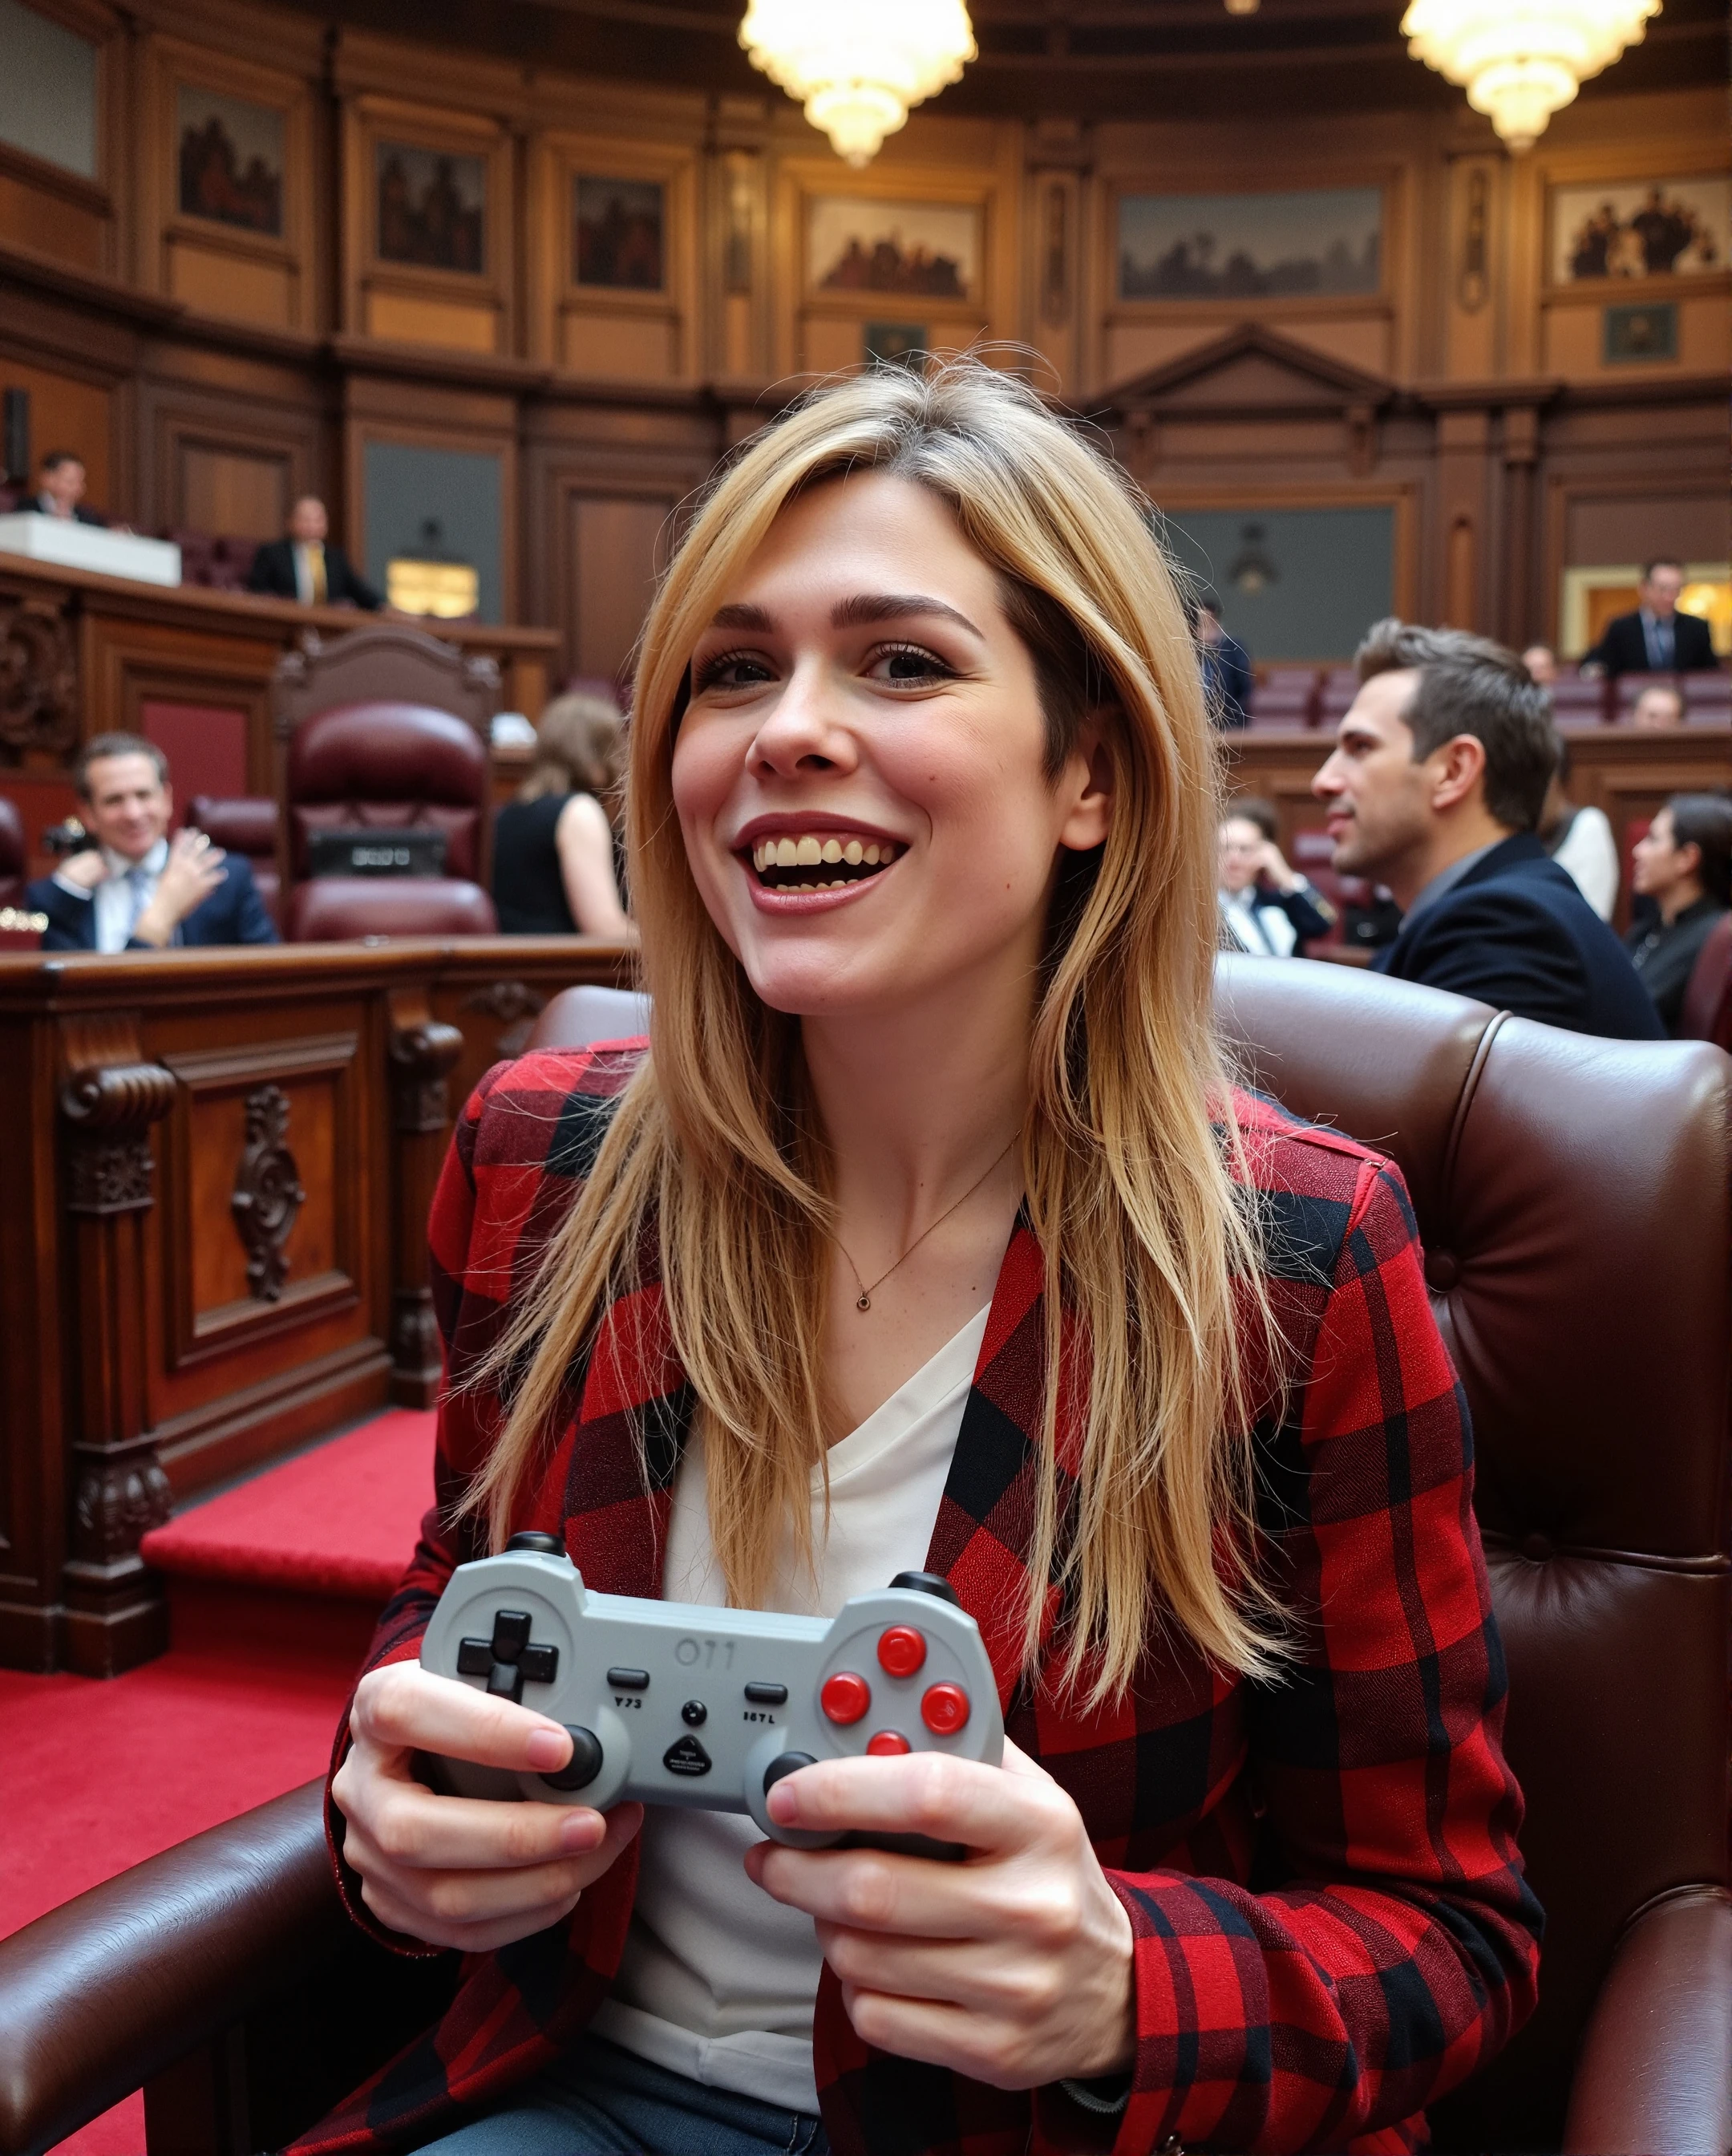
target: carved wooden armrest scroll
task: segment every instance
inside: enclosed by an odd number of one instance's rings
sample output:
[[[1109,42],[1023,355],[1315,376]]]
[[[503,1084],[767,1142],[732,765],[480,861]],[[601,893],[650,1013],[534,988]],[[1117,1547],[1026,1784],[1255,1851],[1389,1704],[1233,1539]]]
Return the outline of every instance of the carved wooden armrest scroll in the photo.
[[[108,1018],[96,1021],[69,1021],[62,1032],[66,1067],[59,1093],[59,1106],[74,1134],[68,1152],[69,1176],[68,1209],[74,1214],[100,1216],[146,1209],[152,1204],[153,1164],[149,1127],[167,1114],[174,1101],[177,1081],[161,1065],[141,1059],[135,1019]]]

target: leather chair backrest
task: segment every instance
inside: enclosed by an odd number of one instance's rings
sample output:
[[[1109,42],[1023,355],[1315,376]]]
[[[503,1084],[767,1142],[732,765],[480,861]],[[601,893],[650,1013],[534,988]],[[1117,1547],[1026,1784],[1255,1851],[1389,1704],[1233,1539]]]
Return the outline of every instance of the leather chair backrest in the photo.
[[[452,877],[481,881],[485,878],[489,765],[483,739],[466,721],[444,711],[403,703],[373,702],[335,707],[315,714],[299,726],[289,743],[286,782],[292,875],[298,879],[306,875],[309,834],[317,829],[433,827],[447,834],[446,868]]]
[[[1309,727],[1315,723],[1319,686],[1319,670],[1314,666],[1273,665],[1264,670],[1256,682],[1248,709],[1253,725],[1271,726]]]
[[[1327,668],[1320,683],[1318,702],[1318,725],[1332,730],[1357,696],[1361,684],[1355,668],[1350,665]]]
[[[1683,695],[1687,724],[1724,724],[1732,719],[1732,676],[1722,669],[1688,673],[1678,677],[1678,685]]]
[[[369,937],[470,937],[497,934],[497,920],[490,897],[479,884],[460,879],[379,876],[331,876],[295,884],[289,895],[285,936],[288,942],[351,941]]]
[[[23,824],[17,804],[8,797],[0,796],[0,906],[16,906],[19,904],[27,875],[28,853]]]
[[[1560,675],[1549,691],[1555,718],[1562,724],[1601,724],[1607,721],[1609,685],[1603,678],[1586,678],[1573,673]]]
[[[1683,1037],[1709,1041],[1724,1050],[1732,1051],[1732,912],[1717,921],[1699,952],[1685,989],[1681,1014],[1680,1033]]]
[[[526,1043],[527,1050],[586,1047],[600,1041],[633,1038],[648,1032],[649,997],[634,992],[586,984],[565,989],[551,998],[537,1019]]]
[[[280,815],[274,797],[211,797],[200,794],[188,800],[183,820],[187,827],[202,830],[227,852],[245,856],[262,900],[280,932],[283,927]]]
[[[1522,1846],[1548,1921],[1536,2017],[1490,2066],[1431,2114],[1439,2148],[1557,2148],[1574,2048],[1622,1927],[1654,1897],[1727,1876],[1729,1573],[1726,1472],[1732,1295],[1732,1063],[1706,1044],[1617,1042],[1564,1033],[1413,985],[1338,968],[1227,957],[1217,975],[1223,1024],[1255,1082],[1298,1115],[1331,1123],[1394,1158],[1412,1191],[1434,1306],[1471,1404],[1478,1458],[1476,1501],[1509,1673],[1507,1748],[1529,1802]]]
[[[1327,936],[1306,947],[1339,945],[1343,939],[1343,911],[1348,906],[1369,906],[1374,900],[1374,887],[1369,880],[1341,873],[1333,866],[1334,843],[1325,830],[1302,830],[1294,834],[1289,853],[1292,864],[1336,910],[1337,919]]]
[[[336,706],[372,702],[413,704],[446,711],[467,721],[484,742],[499,704],[500,679],[497,662],[484,654],[465,654],[459,648],[407,623],[370,623],[330,640],[308,632],[298,649],[279,660],[273,675],[270,700],[279,737],[285,740],[311,716]]]

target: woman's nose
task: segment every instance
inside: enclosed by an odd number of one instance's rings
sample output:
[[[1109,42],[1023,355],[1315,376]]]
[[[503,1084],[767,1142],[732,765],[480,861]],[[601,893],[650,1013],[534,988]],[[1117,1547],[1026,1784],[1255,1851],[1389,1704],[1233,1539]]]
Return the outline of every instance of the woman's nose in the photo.
[[[787,777],[802,769],[851,769],[858,759],[853,734],[844,721],[838,695],[821,665],[797,665],[758,730],[751,744],[751,760],[756,767]]]

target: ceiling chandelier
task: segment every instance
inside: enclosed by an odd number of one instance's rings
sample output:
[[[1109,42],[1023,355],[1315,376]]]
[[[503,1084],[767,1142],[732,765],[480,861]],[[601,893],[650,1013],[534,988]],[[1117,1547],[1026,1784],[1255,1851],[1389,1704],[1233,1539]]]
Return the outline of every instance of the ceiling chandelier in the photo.
[[[837,152],[852,166],[863,167],[875,155],[885,136],[904,126],[910,108],[957,80],[977,52],[965,0],[751,0],[738,36],[751,62],[802,105],[807,119],[828,136]]]
[[[1553,114],[1575,99],[1580,83],[1617,60],[1627,45],[1642,41],[1647,21],[1659,12],[1662,0],[1412,0],[1401,23],[1412,54],[1467,90],[1469,105],[1489,116],[1498,134],[1514,151],[1530,148]]]

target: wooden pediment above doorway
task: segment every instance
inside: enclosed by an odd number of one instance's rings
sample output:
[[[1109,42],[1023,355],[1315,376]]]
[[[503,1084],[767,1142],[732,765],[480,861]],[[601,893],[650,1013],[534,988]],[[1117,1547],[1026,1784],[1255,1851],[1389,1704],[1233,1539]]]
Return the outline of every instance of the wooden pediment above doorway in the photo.
[[[1217,418],[1368,415],[1383,412],[1398,396],[1397,386],[1257,323],[1238,324],[1222,336],[1109,388],[1100,400],[1109,422],[1129,423],[1135,417]]]

